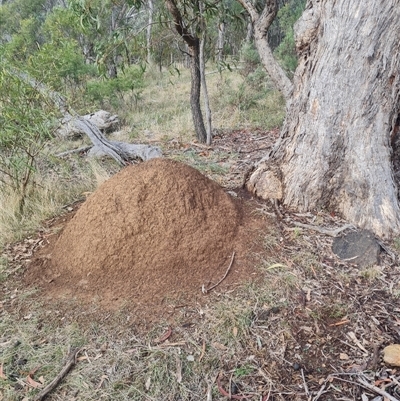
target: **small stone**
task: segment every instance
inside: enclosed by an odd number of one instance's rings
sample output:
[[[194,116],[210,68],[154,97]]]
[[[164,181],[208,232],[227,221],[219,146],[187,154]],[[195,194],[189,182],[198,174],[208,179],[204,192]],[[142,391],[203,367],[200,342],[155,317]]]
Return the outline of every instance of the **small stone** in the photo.
[[[384,362],[388,364],[388,365],[400,367],[400,344],[393,344],[384,348],[383,353],[384,351],[384,355],[383,358]]]
[[[297,371],[301,369],[300,363],[299,365],[296,361],[292,366],[295,371]]]
[[[362,230],[358,232],[351,232],[341,237],[334,238],[332,245],[332,251],[340,258],[355,264],[361,267],[369,267],[379,263],[380,246],[371,232],[366,230]]]

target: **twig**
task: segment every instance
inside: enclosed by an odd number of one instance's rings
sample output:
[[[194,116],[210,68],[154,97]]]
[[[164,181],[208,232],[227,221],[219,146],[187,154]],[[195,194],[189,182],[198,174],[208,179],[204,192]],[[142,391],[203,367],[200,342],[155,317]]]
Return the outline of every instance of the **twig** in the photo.
[[[205,354],[206,344],[204,340],[203,339],[202,350],[201,354],[199,358],[199,361],[200,363]]]
[[[327,382],[325,381],[316,395],[312,400],[313,401],[317,401],[320,397],[323,394],[327,392],[325,390],[324,392]]]
[[[207,401],[212,401],[212,392],[213,386],[216,380],[219,375],[219,373],[217,373],[213,378],[212,376],[210,381],[207,380],[207,388],[208,386],[207,393]]]
[[[279,209],[278,204],[278,203],[277,199],[271,199],[271,202],[274,207],[275,211],[277,215],[278,219],[282,220],[283,218],[283,216]]]
[[[176,362],[176,379],[178,384],[180,384],[182,381],[182,364],[178,354],[175,354]]]
[[[358,378],[357,381],[360,384],[364,387],[378,394],[391,401],[397,401],[399,400],[385,391],[375,386],[368,383],[360,378]]]
[[[153,349],[166,348],[173,347],[177,347],[186,345],[186,341],[178,341],[180,342],[170,343],[165,343],[157,345],[157,347],[153,347]]]
[[[67,361],[62,369],[58,375],[34,398],[34,401],[41,401],[46,398],[51,391],[53,391],[62,380],[76,363],[76,358],[78,354],[81,350],[80,348],[74,348],[70,353],[68,357]]]
[[[227,399],[234,399],[241,400],[245,399],[250,398],[253,396],[251,395],[234,395],[229,393],[231,392],[227,392],[222,386],[220,380],[220,375],[218,375],[216,381],[217,381],[217,385],[219,392],[224,396],[229,398]]]
[[[238,153],[245,154],[251,153],[259,151],[266,150],[271,148],[271,146],[267,146],[265,147],[258,148],[251,150],[239,150]]]
[[[71,154],[85,152],[92,148],[94,146],[92,145],[88,145],[90,146],[85,146],[78,148],[66,151],[60,153],[55,155],[57,157],[61,158]]]
[[[262,398],[262,401],[269,401],[272,388],[272,382],[270,382],[270,385],[269,390],[267,395]]]
[[[329,235],[330,236],[335,237],[341,232],[349,228],[350,228],[354,227],[350,224],[347,224],[334,230],[326,229],[317,226],[306,224],[305,224],[298,222],[294,222],[294,225],[304,228],[313,230],[323,234]]]
[[[214,285],[207,289],[206,289],[204,285],[202,286],[202,290],[203,294],[206,294],[213,289],[219,285],[227,276],[233,264],[234,259],[235,255],[235,251],[234,253],[233,251],[230,263],[226,272],[220,281],[218,282]]]
[[[265,135],[267,136],[263,136],[258,138],[253,139],[253,141],[257,141],[262,140],[269,138],[270,138],[270,135]]]
[[[309,397],[309,391],[308,386],[306,382],[304,374],[304,370],[302,369],[301,368],[301,373],[303,381],[305,392],[307,397]]]
[[[348,338],[350,338],[355,344],[361,350],[367,354],[369,354],[369,353],[366,349],[357,338],[354,332],[351,331],[346,334]]]
[[[329,327],[333,327],[343,325],[349,323],[350,321],[349,319],[345,319],[335,323],[329,324]]]
[[[386,253],[391,257],[394,262],[396,262],[396,254],[391,251],[382,241],[378,240],[376,240],[377,242]]]
[[[197,144],[193,142],[190,142],[190,145],[196,147],[207,150],[212,150],[213,148],[211,146],[207,145]]]

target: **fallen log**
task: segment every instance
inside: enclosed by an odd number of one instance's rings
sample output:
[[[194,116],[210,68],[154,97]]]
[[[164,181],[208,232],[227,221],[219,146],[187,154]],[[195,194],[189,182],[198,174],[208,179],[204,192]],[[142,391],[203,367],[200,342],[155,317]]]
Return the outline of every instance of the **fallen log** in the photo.
[[[92,155],[106,155],[114,159],[121,165],[125,165],[130,161],[134,159],[139,159],[144,161],[153,158],[162,156],[161,148],[145,145],[138,145],[108,140],[99,129],[91,120],[80,115],[68,106],[66,99],[59,93],[50,89],[49,87],[32,77],[28,74],[13,67],[10,67],[11,72],[36,89],[40,93],[52,100],[63,116],[63,120],[67,121],[88,136],[94,146],[92,150]]]

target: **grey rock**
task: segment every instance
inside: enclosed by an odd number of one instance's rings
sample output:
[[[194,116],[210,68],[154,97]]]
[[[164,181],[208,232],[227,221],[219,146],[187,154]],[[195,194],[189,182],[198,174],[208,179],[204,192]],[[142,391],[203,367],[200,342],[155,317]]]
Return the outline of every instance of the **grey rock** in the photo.
[[[358,265],[360,267],[366,267],[378,264],[379,260],[380,246],[376,240],[372,232],[366,230],[362,230],[357,232],[351,232],[343,236],[334,238],[332,246],[332,250],[340,259],[345,260]]]

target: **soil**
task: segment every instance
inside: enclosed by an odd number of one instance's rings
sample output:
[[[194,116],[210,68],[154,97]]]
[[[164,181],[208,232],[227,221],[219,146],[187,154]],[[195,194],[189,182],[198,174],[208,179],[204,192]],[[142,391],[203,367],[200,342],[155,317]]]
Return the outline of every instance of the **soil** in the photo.
[[[107,181],[85,201],[60,234],[49,239],[49,244],[35,255],[25,276],[25,282],[38,286],[51,298],[76,298],[82,302],[97,302],[105,311],[127,306],[141,319],[159,318],[163,311],[170,313],[174,305],[201,301],[206,291],[223,277],[229,266],[234,251],[234,263],[219,289],[226,289],[250,276],[253,271],[250,263],[245,263],[250,218],[244,218],[243,204],[228,194],[217,184],[186,164],[166,159],[154,159],[145,163],[127,167]]]

